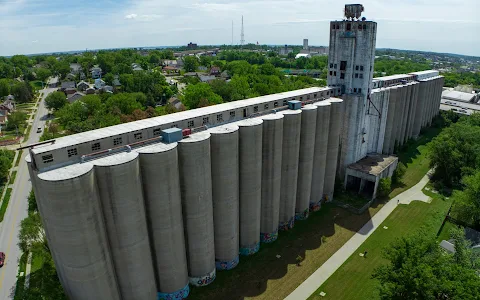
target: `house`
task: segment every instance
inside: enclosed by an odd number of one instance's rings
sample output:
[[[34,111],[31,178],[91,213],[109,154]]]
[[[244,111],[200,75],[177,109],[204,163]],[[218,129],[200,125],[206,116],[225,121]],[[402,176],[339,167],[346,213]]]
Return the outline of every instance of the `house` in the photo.
[[[170,60],[166,59],[161,62],[161,65],[165,67],[168,66],[173,67],[177,67],[177,60]]]
[[[113,86],[116,87],[121,86],[121,82],[119,81],[119,77],[120,76],[116,75],[115,74],[114,79],[112,83]]]
[[[200,75],[198,76],[201,82],[209,83],[210,82],[216,79],[217,78],[213,75]]]
[[[199,66],[198,69],[200,71],[204,71],[204,72],[208,70],[208,68],[204,66]]]
[[[182,109],[183,108],[183,104],[178,98],[174,97],[173,97],[168,100],[168,103],[172,105],[178,110]]]
[[[75,94],[77,91],[75,88],[66,88],[63,92],[67,95]]]
[[[15,98],[14,96],[10,94],[11,95],[5,96],[5,101],[9,101],[14,103]]]
[[[77,85],[77,89],[80,91],[84,91],[88,89],[90,87],[89,84],[83,81],[79,82]]]
[[[163,69],[164,73],[169,74],[177,74],[179,73],[179,69],[175,67],[171,66],[167,66],[163,67]]]
[[[81,79],[79,80],[85,80],[86,78],[86,76],[84,72],[80,72],[79,78]]]
[[[76,92],[73,94],[71,94],[67,96],[67,99],[69,103],[72,103],[78,100],[84,96],[85,96],[85,94],[80,92]]]
[[[7,123],[8,121],[8,112],[4,110],[0,110],[0,124],[3,125]]]
[[[75,80],[76,76],[75,74],[71,73],[70,73],[66,75],[65,79],[71,81]]]
[[[210,75],[212,75],[216,76],[221,74],[221,69],[218,67],[215,66],[211,68],[210,71]]]
[[[220,75],[221,78],[225,80],[231,79],[230,78],[230,76],[227,71],[223,71]]]
[[[96,92],[94,88],[89,88],[87,89],[86,89],[85,93],[88,95],[92,94],[96,94],[94,93]]]
[[[58,77],[51,77],[48,82],[49,89],[50,88],[54,88],[58,87],[59,82]]]
[[[132,63],[132,64],[131,66],[133,71],[143,71],[143,69],[140,65],[136,63]]]
[[[101,78],[102,74],[102,69],[97,65],[92,68],[91,67],[90,73],[91,71],[91,76],[94,80],[95,79]]]
[[[6,97],[7,101],[6,99],[1,105],[0,103],[0,110],[3,110],[8,112],[9,113],[13,112],[15,109],[15,102],[12,100],[7,98],[10,96],[12,97],[14,96],[10,95]]]
[[[99,78],[95,80],[95,84],[94,85],[96,89],[100,89],[105,86],[105,81],[103,81],[103,80]]]
[[[70,66],[70,72],[75,75],[79,74],[83,71],[82,66],[78,63],[71,63]]]
[[[75,89],[76,87],[76,83],[73,81],[65,81],[61,83],[61,86],[60,90],[64,92],[65,92],[66,89]]]
[[[113,93],[114,88],[111,86],[106,85],[102,87],[101,90],[101,91],[109,93]]]

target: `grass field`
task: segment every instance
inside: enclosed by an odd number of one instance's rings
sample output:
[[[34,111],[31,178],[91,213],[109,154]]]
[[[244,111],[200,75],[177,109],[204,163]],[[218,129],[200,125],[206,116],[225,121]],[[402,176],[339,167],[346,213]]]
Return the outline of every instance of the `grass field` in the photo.
[[[10,185],[14,183],[17,173],[17,171],[13,171],[10,178],[9,183]]]
[[[458,226],[448,221],[446,221],[444,225],[441,228],[438,237],[437,235],[437,239],[439,242],[443,240],[447,240],[447,242],[450,238],[450,233],[451,229],[455,228]]]
[[[5,213],[8,206],[9,202],[11,196],[12,188],[7,188],[7,190],[3,199],[0,209],[0,222],[2,222],[4,218]]]
[[[434,194],[428,194],[435,199],[429,204],[422,202],[414,202],[408,205],[399,205],[393,212],[362,245],[355,254],[350,257],[309,299],[340,299],[345,300],[350,299],[361,300],[380,299],[376,291],[377,281],[371,278],[374,269],[387,262],[382,256],[382,249],[396,239],[414,232],[419,228],[428,224],[427,229],[434,237],[441,226],[452,201]],[[359,253],[368,250],[367,258],[359,256]],[[325,298],[318,295],[322,291],[326,293]],[[389,229],[382,229],[385,225]]]
[[[392,186],[393,190],[389,195],[389,199],[394,197],[418,183],[421,179],[429,170],[428,148],[427,144],[443,130],[439,128],[428,128],[419,139],[409,144],[398,153],[399,161],[403,163],[407,168],[407,172],[404,176],[401,183]]]

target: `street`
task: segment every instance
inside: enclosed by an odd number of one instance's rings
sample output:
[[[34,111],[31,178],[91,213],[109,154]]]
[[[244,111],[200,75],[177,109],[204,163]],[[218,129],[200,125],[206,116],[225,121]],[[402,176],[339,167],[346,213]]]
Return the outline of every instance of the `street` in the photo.
[[[25,158],[29,151],[24,150],[19,164],[16,178],[14,183],[10,201],[7,208],[3,222],[0,223],[0,250],[6,254],[5,265],[0,270],[0,300],[9,299],[13,299],[16,282],[18,263],[21,255],[20,250],[17,245],[21,221],[27,217],[28,202],[27,199],[32,187],[31,184]],[[44,101],[45,97],[50,93],[57,90],[55,88],[47,88],[41,91],[43,95],[36,114],[33,121],[28,141],[23,141],[22,146],[38,142],[43,132],[37,134],[37,127],[44,127],[47,114]]]

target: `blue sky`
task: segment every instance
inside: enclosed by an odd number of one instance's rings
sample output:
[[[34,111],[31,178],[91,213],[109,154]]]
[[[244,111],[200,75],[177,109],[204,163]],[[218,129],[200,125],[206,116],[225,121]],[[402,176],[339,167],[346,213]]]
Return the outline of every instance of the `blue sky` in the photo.
[[[342,19],[344,2],[336,0],[237,0],[228,1],[216,0],[211,1],[181,0],[120,0],[116,1],[92,0],[75,1],[57,0],[0,0],[0,55],[6,55],[89,49],[144,46],[185,45],[190,41],[202,44],[231,44],[231,22],[234,21],[234,43],[240,43],[240,17],[244,14],[246,42],[266,44],[301,44],[304,37],[308,38],[311,45],[329,45],[329,20]],[[480,0],[406,0],[400,1],[366,0],[361,2],[365,7],[364,16],[368,19],[378,22],[377,47],[456,53],[480,56],[480,21],[475,14],[480,8]]]

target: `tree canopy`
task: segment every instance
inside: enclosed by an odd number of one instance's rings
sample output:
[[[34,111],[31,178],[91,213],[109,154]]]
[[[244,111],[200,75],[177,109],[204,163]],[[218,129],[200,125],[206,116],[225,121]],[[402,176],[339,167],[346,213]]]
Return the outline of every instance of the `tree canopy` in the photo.
[[[62,92],[54,92],[50,94],[45,98],[45,104],[47,109],[53,110],[55,111],[60,109],[64,107],[68,102],[64,93]]]

